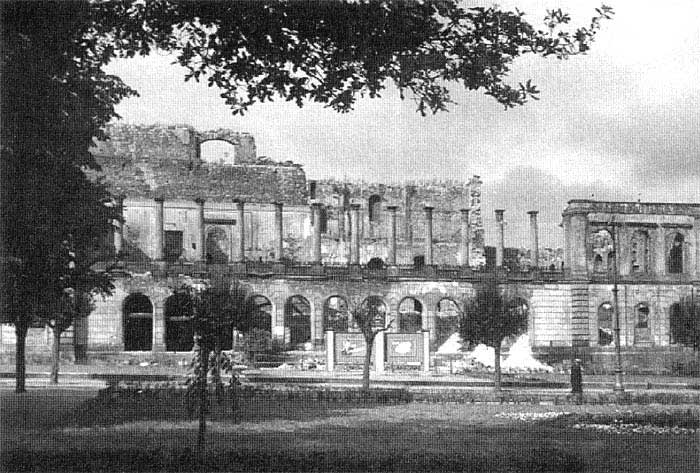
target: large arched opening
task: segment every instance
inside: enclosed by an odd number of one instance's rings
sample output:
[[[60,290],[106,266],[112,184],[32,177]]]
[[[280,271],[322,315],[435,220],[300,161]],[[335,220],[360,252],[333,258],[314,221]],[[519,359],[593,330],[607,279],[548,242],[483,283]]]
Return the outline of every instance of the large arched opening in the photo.
[[[208,140],[200,143],[200,158],[203,162],[207,163],[223,165],[231,165],[235,164],[236,150],[234,145],[224,140]]]
[[[285,326],[289,331],[289,343],[294,347],[298,345],[307,343],[311,341],[311,307],[309,301],[305,298],[299,295],[295,295],[286,300],[284,314]]]
[[[423,310],[423,304],[417,299],[413,297],[406,297],[400,301],[398,308],[398,330],[401,332],[416,332],[422,330]]]
[[[650,319],[651,311],[649,305],[643,302],[638,304],[635,308],[635,317],[634,340],[634,344],[641,344],[645,345],[651,343],[651,335],[650,331],[651,323]]]
[[[598,336],[598,346],[607,346],[612,344],[614,339],[613,336],[613,325],[614,307],[608,302],[604,302],[598,307],[597,314]]]
[[[447,340],[459,331],[459,321],[461,312],[457,303],[453,300],[449,298],[444,298],[437,302],[437,307],[434,330],[434,346],[437,349],[447,342]]]
[[[193,313],[192,300],[189,295],[182,293],[177,293],[168,298],[165,302],[165,339],[166,351],[188,351],[192,350],[194,343],[194,328],[192,318]]]
[[[267,297],[257,294],[249,297],[247,303],[252,313],[251,316],[251,329],[256,329],[264,331],[271,334],[272,330],[272,310],[273,310],[271,301]]]
[[[375,328],[381,328],[386,327],[387,322],[386,317],[388,310],[387,306],[383,299],[379,296],[368,296],[362,303],[359,310],[371,320],[371,326]],[[358,321],[353,321],[356,326]]]
[[[140,293],[128,295],[123,304],[123,339],[125,351],[150,351],[152,348],[153,336],[153,305],[148,297]]]

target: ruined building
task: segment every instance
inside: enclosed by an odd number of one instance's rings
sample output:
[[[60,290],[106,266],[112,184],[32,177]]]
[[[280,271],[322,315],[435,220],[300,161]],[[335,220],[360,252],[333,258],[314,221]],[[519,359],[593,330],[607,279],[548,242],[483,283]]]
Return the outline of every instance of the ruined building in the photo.
[[[477,176],[450,183],[381,184],[307,180],[301,165],[257,156],[253,136],[224,130],[203,133],[186,126],[115,126],[108,128],[109,141],[97,144],[93,151],[123,217],[114,223],[112,244],[116,257],[102,266],[115,276],[113,296],[98,300],[94,312],[65,335],[66,348],[74,347],[76,355],[133,352],[182,352],[192,349],[192,328],[173,290],[185,281],[218,279],[245,286],[256,312],[256,325],[288,349],[322,348],[325,330],[354,330],[348,308],[366,299],[400,332],[429,331],[430,348],[434,350],[456,330],[460,309],[473,293],[474,285],[495,275],[516,294],[528,312],[530,342],[535,353],[553,360],[579,355],[604,368],[612,362],[613,288],[617,283],[621,344],[625,349],[625,369],[642,366],[663,372],[681,352],[670,330],[682,297],[695,295],[700,284],[700,204],[666,204],[571,201],[563,213],[564,247],[563,264],[514,268],[505,264],[509,257],[503,245],[506,219],[525,218],[530,220],[529,261],[543,261],[538,242],[537,211],[519,217],[497,209],[498,232],[494,258],[496,269],[487,269],[481,210],[481,182]],[[2,353],[13,351],[13,327],[2,325],[0,335]],[[30,333],[29,348],[47,347],[48,337],[40,328]]]

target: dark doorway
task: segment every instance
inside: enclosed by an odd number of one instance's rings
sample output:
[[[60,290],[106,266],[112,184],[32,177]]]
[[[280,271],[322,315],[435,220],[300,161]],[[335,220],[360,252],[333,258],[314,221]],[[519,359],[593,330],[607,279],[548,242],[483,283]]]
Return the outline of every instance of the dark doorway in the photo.
[[[132,294],[125,299],[123,311],[123,338],[125,351],[149,351],[152,349],[153,329],[153,307],[148,297],[142,294]]]
[[[285,305],[285,326],[289,329],[290,337],[290,344],[293,346],[300,344],[306,343],[311,341],[311,308],[308,300],[301,296],[296,295],[289,298]]]
[[[164,256],[165,260],[169,262],[176,262],[179,258],[183,251],[183,231],[165,231],[164,234],[165,241]]]
[[[682,234],[677,234],[674,239],[670,250],[669,255],[668,263],[669,273],[678,274],[683,273],[683,248],[684,238]]]
[[[187,294],[175,294],[166,300],[165,305],[165,342],[167,351],[190,351],[193,347],[194,330],[192,320],[192,300]]]

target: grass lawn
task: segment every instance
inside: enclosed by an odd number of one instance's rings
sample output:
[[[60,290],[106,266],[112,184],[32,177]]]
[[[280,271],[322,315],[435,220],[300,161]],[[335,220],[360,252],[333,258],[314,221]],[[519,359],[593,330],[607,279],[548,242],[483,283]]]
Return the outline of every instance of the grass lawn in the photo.
[[[700,406],[564,406],[413,403],[393,406],[351,407],[339,404],[245,399],[235,420],[226,408],[215,408],[208,425],[207,442],[210,454],[205,470],[232,471],[485,471],[527,472],[532,471],[639,472],[689,473],[700,471],[700,434],[617,434],[588,429],[572,429],[575,415],[548,419],[540,413],[557,412],[611,414],[632,410],[647,413],[672,410],[691,416],[700,416]],[[198,424],[188,416],[180,404],[156,400],[142,403],[120,400],[111,405],[98,405],[90,401],[93,391],[41,388],[19,396],[8,390],[0,391],[2,470],[37,471],[190,471],[193,467],[193,454]],[[525,413],[524,420],[514,414]]]

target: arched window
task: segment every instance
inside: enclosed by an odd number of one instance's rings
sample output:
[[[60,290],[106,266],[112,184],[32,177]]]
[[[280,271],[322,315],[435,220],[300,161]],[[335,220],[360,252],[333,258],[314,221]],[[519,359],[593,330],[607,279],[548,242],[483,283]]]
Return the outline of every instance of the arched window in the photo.
[[[683,272],[683,253],[684,237],[681,233],[677,233],[671,242],[671,246],[668,255],[668,272],[674,274],[679,274]]]
[[[285,326],[289,329],[290,339],[290,344],[293,346],[306,343],[311,341],[311,309],[310,304],[307,299],[298,295],[296,295],[289,298],[285,304],[285,310],[284,314]]]
[[[593,233],[592,237],[593,267],[595,272],[603,272],[611,270],[613,268],[614,248],[612,236],[610,232],[606,229],[602,229]]]
[[[194,329],[192,320],[193,310],[192,300],[189,295],[182,293],[176,293],[165,300],[165,343],[167,351],[188,351],[192,350],[194,342]]]
[[[386,315],[388,311],[386,305],[380,296],[369,296],[361,303],[361,310],[367,313],[369,318],[371,318],[373,327],[377,328],[386,326]]]
[[[221,140],[209,140],[200,144],[200,157],[203,162],[222,165],[231,165],[235,164],[235,146],[227,141]]]
[[[639,303],[636,308],[636,321],[635,328],[640,329],[649,329],[649,318],[650,310],[647,304],[643,303]]]
[[[602,257],[600,254],[596,254],[594,258],[594,267],[593,265],[594,272],[599,273],[604,273],[605,271],[605,266],[604,266]]]
[[[339,332],[344,332],[348,330],[349,313],[347,301],[342,296],[330,296],[325,302],[323,308],[323,324],[324,330],[331,330]]]
[[[252,315],[251,329],[256,329],[264,331],[271,334],[272,330],[272,305],[270,301],[267,297],[260,295],[253,295],[248,298],[247,304],[250,304],[250,308]]]
[[[439,301],[437,305],[437,310],[435,320],[435,329],[434,327],[435,337],[434,344],[437,350],[441,346],[454,334],[458,332],[459,328],[460,309],[456,302],[448,298],[444,298]]]
[[[402,332],[416,332],[422,330],[422,324],[423,306],[420,301],[412,297],[405,297],[400,303],[398,309],[398,314],[399,318],[398,323],[398,330]]]
[[[377,222],[380,220],[381,212],[381,196],[375,194],[375,195],[370,196],[368,203],[369,219],[370,222]]]
[[[613,317],[614,311],[613,307],[610,303],[606,302],[599,306],[597,314],[598,328],[598,345],[604,346],[612,344],[613,340]]]
[[[645,231],[639,230],[634,232],[631,239],[630,252],[630,268],[631,272],[636,274],[647,273],[649,266],[648,262],[649,258],[648,256],[649,250],[649,234]]]
[[[229,259],[229,238],[227,232],[222,227],[214,226],[207,230],[206,241],[206,252],[207,262],[214,263],[227,263]]]
[[[153,319],[153,307],[148,297],[140,293],[136,293],[128,296],[124,301],[123,310],[123,338],[125,351],[148,351],[152,349]]]

